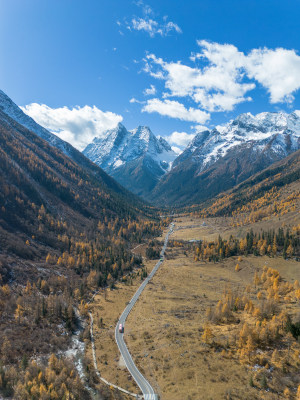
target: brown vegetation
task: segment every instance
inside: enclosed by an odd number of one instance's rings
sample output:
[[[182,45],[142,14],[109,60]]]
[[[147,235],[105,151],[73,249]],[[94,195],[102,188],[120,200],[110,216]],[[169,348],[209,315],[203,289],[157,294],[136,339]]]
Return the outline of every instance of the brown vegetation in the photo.
[[[175,246],[167,249],[168,258],[159,270],[133,310],[126,325],[125,337],[135,361],[163,399],[199,398],[204,400],[229,398],[238,399],[284,399],[288,389],[293,397],[298,384],[296,359],[287,359],[288,365],[286,371],[274,369],[271,359],[276,348],[281,358],[285,360],[290,349],[289,358],[298,344],[288,333],[288,319],[287,314],[291,314],[292,331],[297,324],[298,293],[296,289],[297,282],[287,283],[287,279],[300,278],[297,262],[277,258],[245,256],[233,257],[214,263],[206,261],[195,262],[192,254],[188,252],[188,247]],[[239,272],[234,270],[239,263]],[[264,264],[269,265],[264,272]]]
[[[4,395],[9,397],[12,395],[15,400],[30,400],[34,399],[53,400],[64,400],[62,399],[82,400],[89,399],[89,394],[84,388],[78,375],[71,365],[52,354],[46,365],[32,361],[30,363],[24,355],[19,365],[15,366],[11,366],[6,368],[0,367],[0,387]]]

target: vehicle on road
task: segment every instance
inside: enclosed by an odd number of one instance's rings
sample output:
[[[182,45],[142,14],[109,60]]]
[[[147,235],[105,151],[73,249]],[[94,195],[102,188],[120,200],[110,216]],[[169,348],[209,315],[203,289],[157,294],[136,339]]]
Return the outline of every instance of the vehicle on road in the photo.
[[[162,250],[159,255],[160,257],[160,261],[158,261],[153,269],[146,279],[142,282],[140,286],[135,293],[131,300],[127,305],[123,311],[119,320],[115,328],[115,337],[117,345],[121,354],[122,355],[127,368],[131,375],[134,379],[141,390],[143,394],[143,400],[158,400],[158,396],[155,392],[151,385],[138,369],[133,360],[131,356],[124,340],[124,336],[119,333],[124,333],[124,324],[130,312],[143,291],[147,284],[152,278],[159,268],[161,264],[164,259],[164,255],[166,250],[172,226],[171,226],[165,238],[164,243]]]

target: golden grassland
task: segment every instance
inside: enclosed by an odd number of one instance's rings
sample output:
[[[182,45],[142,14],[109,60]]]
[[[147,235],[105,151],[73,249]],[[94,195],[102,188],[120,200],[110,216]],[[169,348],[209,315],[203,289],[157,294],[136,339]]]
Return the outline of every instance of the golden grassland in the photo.
[[[208,308],[216,306],[224,292],[224,288],[235,290],[242,298],[246,286],[252,284],[255,271],[262,271],[264,265],[278,269],[283,278],[292,281],[300,278],[299,263],[266,257],[248,257],[239,262],[240,272],[234,271],[238,260],[234,258],[216,264],[201,262],[195,263],[192,257],[186,257],[179,249],[172,249],[174,259],[166,260],[149,285],[129,317],[126,327],[126,340],[138,366],[157,390],[163,400],[204,399],[279,399],[284,397],[274,392],[274,388],[269,392],[248,386],[250,377],[258,374],[262,368],[257,366],[258,372],[246,364],[241,364],[240,359],[235,353],[224,356],[220,346],[210,346],[203,342],[202,334],[207,322],[206,312]],[[241,328],[241,323],[219,324],[212,327],[215,340],[232,342]],[[293,315],[297,310],[299,305],[292,303],[284,306]],[[255,302],[256,294],[253,290],[248,296]]]

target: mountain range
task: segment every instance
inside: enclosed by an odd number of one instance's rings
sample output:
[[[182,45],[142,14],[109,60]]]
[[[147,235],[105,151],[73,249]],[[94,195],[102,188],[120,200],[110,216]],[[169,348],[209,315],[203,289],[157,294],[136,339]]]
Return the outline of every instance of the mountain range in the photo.
[[[104,135],[95,138],[81,153],[71,145],[39,125],[27,115],[6,95],[0,90],[0,110],[12,119],[60,150],[80,166],[88,170],[117,192],[128,198],[128,192],[122,186],[146,200],[158,206],[180,206],[200,203],[219,194],[237,185],[276,162],[283,159],[300,148],[300,111],[295,111],[290,114],[265,112],[255,115],[248,113],[243,114],[223,125],[219,125],[212,129],[199,132],[178,157],[164,138],[155,136],[147,126],[140,126],[133,130],[127,130],[121,123],[114,129],[108,130]],[[109,175],[116,180],[110,179]]]
[[[300,148],[300,112],[296,111],[290,114],[282,113],[261,113],[255,116],[249,113],[243,114],[226,124],[197,134],[196,136],[183,152],[174,160],[172,170],[162,178],[151,194],[150,200],[156,203],[168,205],[170,204],[179,205],[198,203],[214,196],[221,192],[231,188],[272,164],[282,159]]]
[[[100,166],[126,188],[154,204],[159,205],[180,205],[198,203],[232,187],[272,164],[282,159],[300,148],[300,112],[295,110],[292,114],[263,112],[255,116],[250,113],[242,114],[226,124],[217,126],[213,129],[198,133],[184,151],[178,157],[163,138],[157,138],[148,127],[141,126],[132,131],[128,131],[123,125],[119,124],[117,128],[107,131],[103,137],[95,138],[92,143],[87,146],[83,153],[94,162]]]

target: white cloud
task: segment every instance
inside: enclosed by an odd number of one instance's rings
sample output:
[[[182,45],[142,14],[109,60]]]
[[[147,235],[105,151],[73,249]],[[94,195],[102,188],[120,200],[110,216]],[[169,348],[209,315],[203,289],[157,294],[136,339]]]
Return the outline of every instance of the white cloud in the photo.
[[[195,130],[196,133],[198,133],[209,130],[209,128],[203,125],[195,125],[190,127]]]
[[[91,107],[89,106],[69,108],[67,107],[55,108],[51,108],[44,104],[33,103],[20,108],[38,123],[64,140],[70,143],[79,150],[83,150],[96,136],[100,136],[108,129],[114,128],[117,124],[123,120],[122,116],[116,114],[112,112],[103,112],[95,106]]]
[[[168,63],[152,54],[147,55],[144,71],[149,73],[152,77],[166,80],[165,87],[168,91],[164,93],[164,97],[189,97],[204,109],[211,112],[216,111],[228,111],[233,109],[235,105],[241,102],[251,100],[251,98],[244,96],[247,91],[254,89],[255,83],[242,83],[243,74],[242,67],[243,54],[239,52],[233,45],[219,45],[201,41],[202,53],[194,54],[194,59],[204,59],[209,62],[208,66],[202,68],[192,67],[176,62],[172,62]]]
[[[213,43],[203,40],[197,42],[200,47],[200,53],[193,53],[190,59],[201,66],[194,66],[185,65],[180,62],[167,62],[153,54],[148,54],[144,60],[144,71],[154,78],[165,81],[165,92],[161,95],[164,99],[172,97],[188,98],[196,103],[201,109],[211,112],[233,110],[237,104],[253,100],[247,93],[255,88],[258,82],[270,93],[270,103],[287,102],[293,101],[293,93],[300,88],[300,58],[294,50],[288,50],[280,48],[274,50],[266,49],[254,49],[248,54],[239,51],[234,45]]]
[[[155,14],[151,7],[142,1],[139,1],[134,4],[141,8],[144,17],[133,17],[130,23],[127,22],[126,25],[127,29],[131,30],[143,31],[149,34],[149,36],[153,38],[155,35],[159,35],[163,37],[168,35],[172,32],[178,33],[182,33],[181,29],[176,23],[172,21],[168,21],[168,16],[163,16],[162,21],[154,19]]]
[[[124,27],[130,31],[143,31],[147,33],[152,38],[158,35],[159,36],[163,37],[167,36],[173,32],[178,33],[182,33],[182,31],[178,24],[172,21],[168,21],[168,17],[164,16],[162,19],[157,17],[157,15],[150,6],[146,4],[142,1],[135,1],[135,5],[139,7],[142,13],[142,16],[134,16],[130,18],[130,21],[125,18],[123,24],[117,19],[116,24],[120,27]],[[123,35],[124,33],[119,30],[119,33]]]
[[[150,88],[145,89],[143,93],[146,95],[154,95],[156,94],[156,90],[155,86],[151,84],[150,87]]]
[[[147,61],[146,61],[144,66],[143,71],[147,73],[151,76],[156,79],[165,79],[165,75],[164,75],[163,71],[159,70],[157,71],[153,71],[153,68],[151,64]],[[145,58],[144,61],[146,60]]]
[[[168,35],[170,32],[174,31],[177,33],[182,33],[181,28],[175,23],[171,21],[167,22],[160,23],[153,19],[147,16],[144,18],[139,17],[137,18],[132,18],[131,25],[126,25],[129,30],[145,31],[151,36],[149,37],[154,37],[155,35],[159,35],[163,37]]]
[[[179,119],[185,121],[196,122],[200,124],[205,123],[210,118],[210,114],[207,113],[198,109],[195,109],[191,107],[188,110],[183,104],[176,101],[166,100],[162,101],[156,98],[147,101],[146,105],[145,105],[141,111],[151,113],[156,112],[161,115]]]
[[[300,88],[300,58],[294,50],[288,50],[281,48],[270,50],[266,48],[262,49],[253,49],[247,58],[246,68],[249,78],[253,78],[266,88],[270,94],[270,99],[271,103],[286,102],[291,102],[294,100],[293,93]]]
[[[154,13],[151,7],[143,2],[142,0],[137,0],[135,3],[137,6],[142,8],[144,14],[147,15],[154,14]]]
[[[189,134],[185,132],[179,132],[175,131],[170,135],[163,138],[166,139],[170,145],[174,145],[178,148],[185,148],[191,141],[195,136],[197,134]]]
[[[169,23],[168,21],[164,27],[166,32],[170,32],[170,31],[174,30],[178,33],[182,33],[182,31],[180,27],[175,23],[171,21],[169,21]]]
[[[141,18],[133,18],[132,20],[132,24],[131,28],[135,30],[141,31],[142,30],[146,31],[151,37],[154,37],[158,30],[158,22],[149,18],[145,19]]]
[[[133,103],[144,104],[146,103],[143,101],[141,101],[133,97],[133,98],[130,99],[129,102],[135,104]]]
[[[144,5],[143,10],[144,14],[149,15],[153,14],[153,11],[149,5]]]

